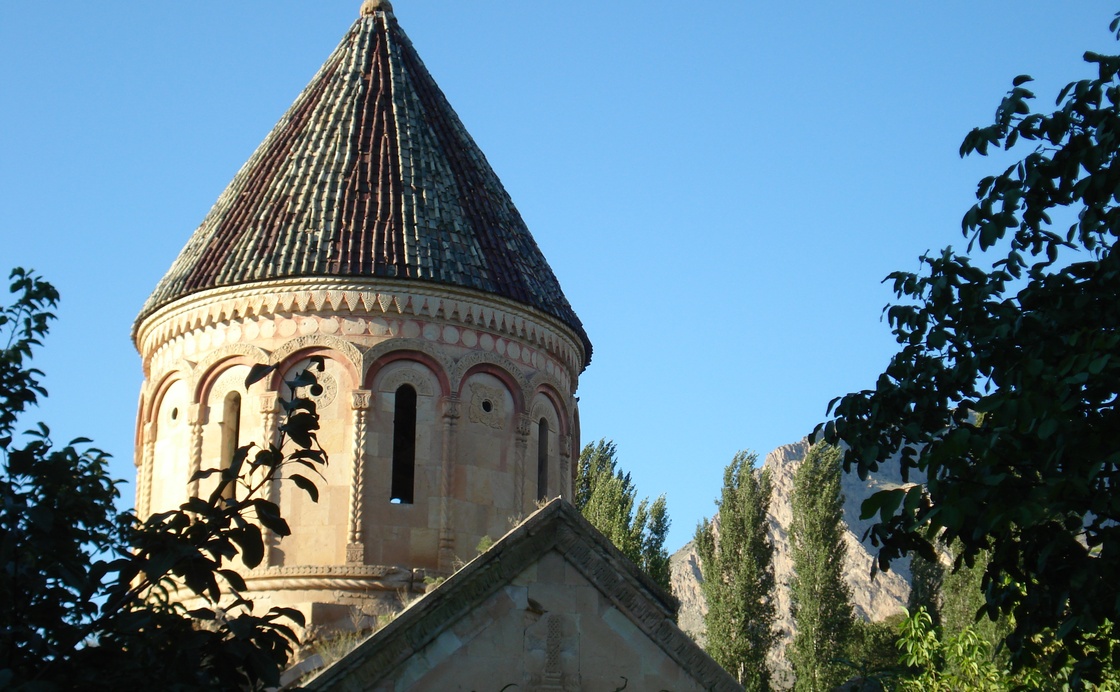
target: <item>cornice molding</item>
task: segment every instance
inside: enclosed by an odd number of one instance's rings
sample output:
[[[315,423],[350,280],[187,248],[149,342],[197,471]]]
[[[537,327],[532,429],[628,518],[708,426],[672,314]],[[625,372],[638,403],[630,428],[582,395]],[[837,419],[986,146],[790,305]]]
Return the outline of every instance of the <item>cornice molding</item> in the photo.
[[[134,341],[146,365],[160,347],[179,336],[228,322],[250,318],[295,317],[299,316],[377,318],[419,318],[477,330],[529,344],[545,351],[568,368],[574,380],[584,368],[586,356],[578,336],[565,324],[542,312],[513,301],[486,293],[415,281],[324,279],[287,279],[211,289],[182,298],[156,311],[141,322],[134,333]]]
[[[348,591],[365,592],[369,590],[395,592],[402,590],[421,590],[418,585],[423,585],[427,571],[388,565],[329,565],[317,566],[266,567],[242,573],[245,580],[255,594],[271,591],[306,590]]]

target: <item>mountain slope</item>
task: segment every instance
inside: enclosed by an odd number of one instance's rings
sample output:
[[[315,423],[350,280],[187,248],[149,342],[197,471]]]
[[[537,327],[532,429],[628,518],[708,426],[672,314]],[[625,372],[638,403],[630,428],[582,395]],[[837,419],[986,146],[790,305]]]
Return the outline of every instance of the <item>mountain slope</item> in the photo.
[[[845,474],[840,484],[844,498],[844,520],[848,527],[844,537],[847,547],[844,575],[852,590],[855,614],[864,620],[879,621],[899,612],[906,606],[911,578],[908,560],[892,565],[891,571],[870,576],[874,549],[859,540],[872,522],[859,520],[861,503],[875,491],[903,485],[896,469],[884,469],[865,483],[854,474]],[[770,510],[771,537],[775,545],[775,570],[777,583],[778,627],[781,633],[778,650],[770,657],[779,681],[788,670],[780,653],[792,639],[793,625],[790,609],[789,583],[792,576],[792,562],[788,532],[792,516],[790,501],[793,488],[793,476],[809,448],[807,439],[775,449],[767,455],[763,465],[771,470],[774,492]],[[697,552],[692,541],[671,556],[671,582],[674,594],[680,599],[679,626],[702,644],[704,640],[703,616],[707,609],[700,588],[701,576]]]

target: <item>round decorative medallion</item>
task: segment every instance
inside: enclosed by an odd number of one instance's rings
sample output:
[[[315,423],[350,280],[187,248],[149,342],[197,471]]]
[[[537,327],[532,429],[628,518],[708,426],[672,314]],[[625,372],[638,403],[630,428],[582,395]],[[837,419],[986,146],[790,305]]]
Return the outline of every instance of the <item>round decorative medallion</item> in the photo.
[[[323,408],[330,405],[337,397],[338,386],[336,378],[328,372],[314,372],[318,384],[296,388],[295,393],[296,397],[309,399],[315,403],[317,408]]]

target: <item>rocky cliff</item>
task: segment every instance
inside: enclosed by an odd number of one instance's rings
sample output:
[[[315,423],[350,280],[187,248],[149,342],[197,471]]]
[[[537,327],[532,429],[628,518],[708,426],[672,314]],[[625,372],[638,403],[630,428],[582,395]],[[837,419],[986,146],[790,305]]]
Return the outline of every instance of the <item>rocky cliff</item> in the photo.
[[[877,621],[899,612],[905,607],[909,593],[910,573],[908,561],[893,563],[891,571],[870,576],[874,549],[859,540],[872,522],[860,520],[860,504],[875,491],[902,485],[896,469],[882,469],[879,474],[865,482],[852,473],[842,477],[841,489],[844,496],[844,519],[848,526],[844,536],[847,547],[844,575],[851,588],[855,614],[864,620]],[[790,500],[792,494],[794,474],[809,448],[807,439],[775,449],[767,456],[763,465],[771,470],[773,481],[773,495],[770,514],[770,534],[775,546],[775,570],[778,586],[777,601],[778,611],[777,626],[781,634],[778,650],[773,653],[772,661],[779,680],[785,677],[786,667],[781,653],[792,638],[793,623],[790,611],[789,582],[793,574],[788,532],[792,516]],[[700,588],[701,577],[698,558],[694,543],[690,542],[671,556],[671,581],[674,594],[680,599],[679,626],[703,644],[704,637],[703,617],[707,609]]]

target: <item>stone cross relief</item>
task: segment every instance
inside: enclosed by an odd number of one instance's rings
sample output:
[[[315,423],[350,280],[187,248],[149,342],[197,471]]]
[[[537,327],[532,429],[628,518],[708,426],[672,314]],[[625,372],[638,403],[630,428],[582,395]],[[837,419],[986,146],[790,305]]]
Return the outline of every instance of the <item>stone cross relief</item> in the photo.
[[[577,627],[570,617],[556,613],[545,613],[525,630],[526,673],[525,688],[531,692],[574,692],[580,690],[578,673],[563,670],[565,661],[578,661],[579,640]]]

